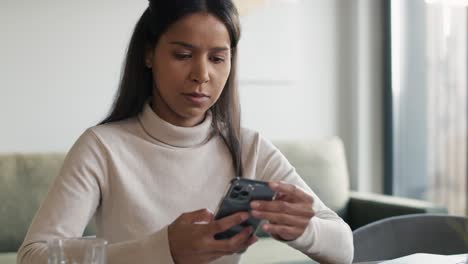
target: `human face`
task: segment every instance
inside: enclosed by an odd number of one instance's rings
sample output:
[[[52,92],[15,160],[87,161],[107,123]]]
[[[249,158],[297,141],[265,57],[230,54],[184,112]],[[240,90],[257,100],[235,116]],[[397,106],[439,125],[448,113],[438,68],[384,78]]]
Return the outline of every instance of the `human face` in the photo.
[[[153,80],[153,95],[152,107],[159,117],[172,124],[178,126],[189,127],[194,126],[202,122],[208,109],[215,104],[221,94],[229,76],[231,65],[230,37],[226,26],[214,16],[204,13],[195,13],[181,19],[172,25],[168,29],[160,38],[155,47],[146,53],[146,65],[152,68]]]

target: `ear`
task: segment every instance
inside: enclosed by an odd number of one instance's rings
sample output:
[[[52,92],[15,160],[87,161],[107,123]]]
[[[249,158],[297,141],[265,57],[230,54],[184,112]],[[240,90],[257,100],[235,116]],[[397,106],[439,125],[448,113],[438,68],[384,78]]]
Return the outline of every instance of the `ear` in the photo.
[[[154,49],[149,45],[147,45],[145,49],[145,64],[147,68],[152,68],[153,59],[154,53]]]

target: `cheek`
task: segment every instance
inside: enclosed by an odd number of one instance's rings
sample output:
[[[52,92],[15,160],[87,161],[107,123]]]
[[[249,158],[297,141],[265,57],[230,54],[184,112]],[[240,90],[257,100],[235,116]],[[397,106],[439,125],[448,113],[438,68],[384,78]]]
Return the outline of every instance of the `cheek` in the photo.
[[[217,75],[218,77],[216,81],[216,84],[220,91],[221,92],[225,85],[229,77],[230,71],[231,69],[230,64],[229,66],[221,68],[217,71]]]
[[[168,63],[165,65],[157,65],[160,66],[153,69],[153,78],[155,81],[157,87],[162,94],[168,91],[173,91],[178,87],[182,87],[181,85],[186,79],[186,70],[180,64]]]

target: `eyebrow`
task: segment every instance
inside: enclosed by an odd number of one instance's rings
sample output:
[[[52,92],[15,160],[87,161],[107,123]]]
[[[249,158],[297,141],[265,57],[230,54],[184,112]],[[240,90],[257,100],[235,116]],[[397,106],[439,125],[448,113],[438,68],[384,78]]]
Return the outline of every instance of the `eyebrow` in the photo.
[[[196,49],[199,48],[191,44],[185,42],[179,41],[172,41],[174,42],[170,42],[170,44],[177,45],[190,49]],[[226,51],[230,49],[229,47],[213,47],[215,48],[211,48],[210,51]]]

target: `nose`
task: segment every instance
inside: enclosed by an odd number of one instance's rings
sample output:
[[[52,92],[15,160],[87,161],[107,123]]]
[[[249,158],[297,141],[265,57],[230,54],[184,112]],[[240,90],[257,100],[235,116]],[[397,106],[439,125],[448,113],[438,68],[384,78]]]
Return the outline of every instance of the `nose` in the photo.
[[[194,64],[191,71],[190,78],[193,82],[195,82],[199,84],[206,83],[210,80],[209,73],[209,67],[208,62],[202,59],[201,59],[195,63]]]

